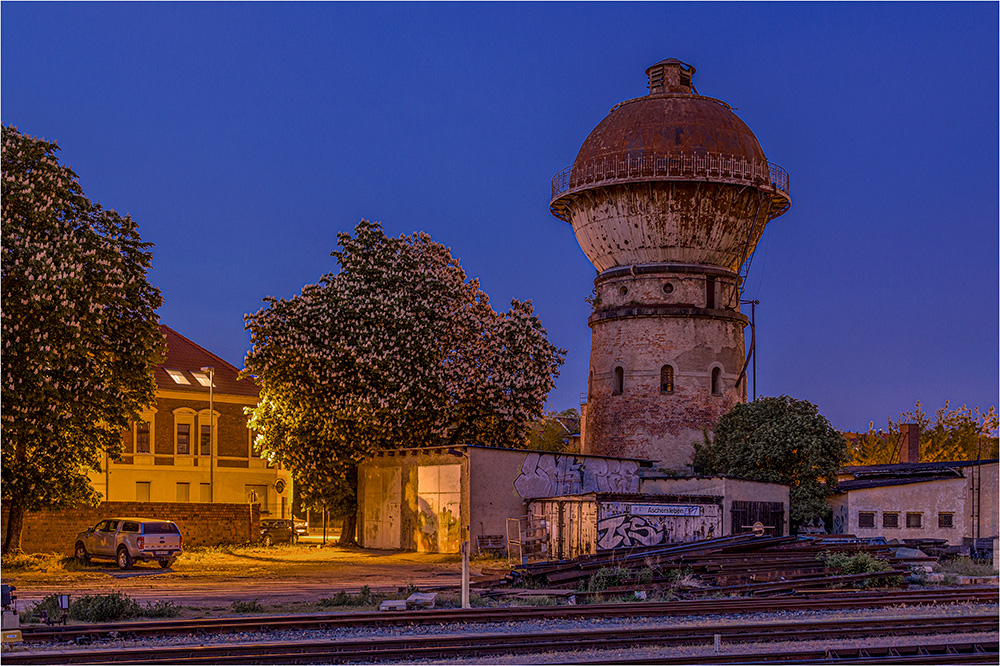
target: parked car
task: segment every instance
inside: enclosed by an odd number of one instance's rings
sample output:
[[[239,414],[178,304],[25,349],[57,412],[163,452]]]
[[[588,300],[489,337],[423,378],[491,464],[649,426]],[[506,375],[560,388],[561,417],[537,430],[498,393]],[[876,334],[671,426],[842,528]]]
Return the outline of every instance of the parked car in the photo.
[[[295,544],[298,540],[298,535],[295,530],[294,524],[292,520],[284,519],[264,519],[260,521],[259,542],[265,546],[269,546],[275,543],[284,542]]]
[[[75,542],[75,556],[78,561],[86,562],[93,558],[105,558],[115,560],[121,570],[130,569],[135,561],[150,562],[156,560],[162,568],[169,568],[182,551],[182,536],[176,524],[168,520],[134,517],[105,519],[77,536]]]
[[[298,519],[294,519],[295,532],[299,537],[306,536],[309,534],[307,521]]]

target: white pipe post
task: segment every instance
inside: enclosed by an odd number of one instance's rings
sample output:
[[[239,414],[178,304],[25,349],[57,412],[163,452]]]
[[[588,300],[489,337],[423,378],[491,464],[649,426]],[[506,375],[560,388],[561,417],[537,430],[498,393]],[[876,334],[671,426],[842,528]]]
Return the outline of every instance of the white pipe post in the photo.
[[[469,592],[470,583],[469,546],[470,546],[470,541],[463,541],[461,546],[462,560],[462,578],[461,582],[462,596],[462,608],[467,609],[471,608],[470,599],[470,590]]]

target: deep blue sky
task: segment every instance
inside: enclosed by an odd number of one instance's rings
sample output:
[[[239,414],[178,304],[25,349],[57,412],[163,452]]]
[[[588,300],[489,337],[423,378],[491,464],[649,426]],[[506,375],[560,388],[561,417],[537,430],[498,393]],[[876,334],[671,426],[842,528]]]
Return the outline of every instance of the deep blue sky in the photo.
[[[512,297],[531,299],[553,342],[570,350],[549,407],[575,407],[586,388],[590,335],[586,322],[594,272],[568,226],[548,213],[550,177],[571,162],[587,135],[618,101],[646,94],[644,68],[671,56],[695,65],[698,92],[728,101],[755,133],[769,158],[789,171],[793,208],[769,226],[754,261],[745,298],[758,298],[758,395],[787,394],[812,401],[840,429],[863,429],[922,402],[932,411],[946,401],[983,407],[998,403],[998,3],[778,4],[360,4],[2,3],[2,122],[60,143],[62,161],[75,169],[88,196],[137,220],[144,238],[155,243],[152,282],[163,291],[162,321],[239,366],[249,343],[242,315],[258,310],[263,296],[290,296],[332,269],[336,235],[364,218],[380,221],[391,235],[421,230],[447,245],[502,309]]]

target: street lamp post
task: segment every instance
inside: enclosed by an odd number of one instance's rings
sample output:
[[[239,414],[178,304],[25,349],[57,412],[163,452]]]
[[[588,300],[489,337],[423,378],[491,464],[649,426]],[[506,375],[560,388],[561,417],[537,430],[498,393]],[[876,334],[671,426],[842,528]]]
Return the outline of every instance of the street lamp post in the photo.
[[[214,503],[214,450],[215,452],[214,440],[214,367],[210,366],[201,367],[202,372],[208,373],[209,379],[209,401],[210,405],[209,416],[209,436],[210,458],[210,503]]]

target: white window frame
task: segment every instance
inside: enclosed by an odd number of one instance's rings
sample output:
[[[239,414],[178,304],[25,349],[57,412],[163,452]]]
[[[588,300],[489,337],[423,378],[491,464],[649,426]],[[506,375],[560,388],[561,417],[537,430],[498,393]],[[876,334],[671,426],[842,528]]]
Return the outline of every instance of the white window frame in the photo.
[[[195,410],[187,407],[183,407],[173,410],[174,422],[173,435],[174,451],[175,455],[190,456],[194,455],[194,451],[196,444],[200,444],[199,434],[196,428],[196,422],[198,414]],[[178,446],[178,425],[189,425],[189,434],[188,449],[187,453],[180,453]]]
[[[175,384],[182,385],[186,385],[190,386],[192,384],[183,373],[182,371],[174,369],[168,369],[164,368],[165,372],[171,377]]]
[[[132,423],[132,444],[133,454],[144,455],[153,455],[155,451],[155,419],[157,411],[155,407],[142,411],[139,421],[150,423],[149,442],[149,452],[138,452],[138,422]]]
[[[204,455],[201,451],[201,426],[209,424],[209,416],[210,412],[207,408],[197,411],[196,445],[199,456]],[[211,412],[212,417],[211,424],[212,427],[211,432],[212,438],[210,456],[218,456],[218,421],[220,414],[218,411]]]

